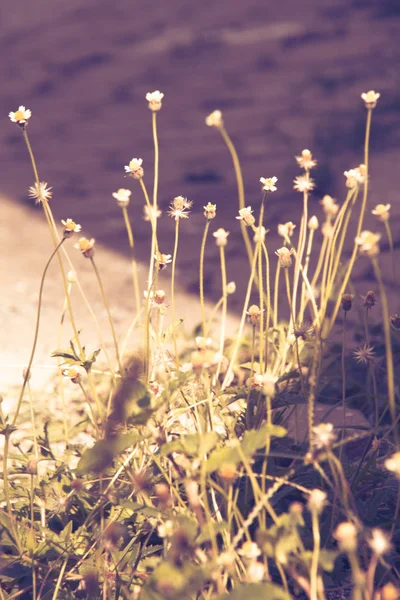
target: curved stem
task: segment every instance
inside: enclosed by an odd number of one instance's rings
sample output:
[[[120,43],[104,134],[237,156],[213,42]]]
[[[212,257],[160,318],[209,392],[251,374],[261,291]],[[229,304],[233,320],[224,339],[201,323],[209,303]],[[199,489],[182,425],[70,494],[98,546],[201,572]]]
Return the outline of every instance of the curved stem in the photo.
[[[199,275],[200,295],[200,299],[202,320],[203,336],[207,338],[207,333],[205,312],[204,291],[204,261],[205,247],[210,224],[210,220],[207,219],[203,235],[201,246],[200,256]],[[225,294],[225,290],[223,288],[223,294]]]
[[[138,276],[137,265],[136,261],[134,257],[134,239],[132,230],[129,219],[127,207],[123,205],[122,210],[125,224],[128,236],[129,243],[131,250],[132,255],[131,259],[132,267],[132,274],[134,290],[137,314],[140,310],[141,305],[140,298],[140,292]]]
[[[42,276],[39,291],[38,307],[36,321],[35,331],[33,344],[27,368],[26,369],[23,384],[20,393],[14,417],[12,421],[12,426],[14,426],[18,417],[22,402],[23,397],[28,380],[35,353],[38,338],[42,301],[42,297],[45,278],[49,267],[54,257],[63,243],[67,238],[64,237],[56,247],[47,262],[44,270]]]
[[[122,366],[119,353],[118,344],[115,331],[113,320],[111,314],[107,300],[102,283],[100,275],[95,262],[94,258],[90,258],[93,267],[99,286],[102,298],[103,303],[107,313],[109,321],[115,347],[116,356],[120,373],[123,374]]]
[[[235,148],[229,136],[224,127],[219,129],[231,155],[234,167],[236,178],[238,191],[239,209],[245,208],[245,203],[243,179],[239,159]],[[240,223],[242,235],[244,240],[250,266],[252,265],[253,252],[248,232],[245,224],[242,219]]]

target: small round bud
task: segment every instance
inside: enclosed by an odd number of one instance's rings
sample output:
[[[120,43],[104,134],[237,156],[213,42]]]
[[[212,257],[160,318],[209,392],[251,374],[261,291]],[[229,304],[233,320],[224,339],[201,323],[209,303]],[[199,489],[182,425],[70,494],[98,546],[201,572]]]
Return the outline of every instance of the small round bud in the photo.
[[[231,295],[235,293],[236,289],[236,284],[233,280],[232,282],[229,282],[226,287],[226,293],[229,295]]]
[[[255,326],[259,323],[261,315],[261,309],[256,305],[251,305],[248,310],[247,313],[250,323],[254,326]]]
[[[26,470],[27,474],[33,475],[37,475],[38,472],[37,465],[38,464],[36,459],[30,459],[27,464],[26,466]]]
[[[319,225],[318,219],[315,215],[310,218],[308,223],[308,227],[310,230],[314,230],[318,229]]]
[[[237,472],[236,465],[232,463],[223,463],[218,471],[218,474],[224,482],[228,484],[232,484],[237,478]]]
[[[346,293],[342,295],[341,303],[342,309],[346,312],[350,311],[352,307],[352,303],[355,295]]]
[[[321,490],[317,489],[313,489],[310,494],[308,498],[308,506],[311,512],[321,513],[326,503],[327,498],[327,494]]]
[[[354,524],[350,522],[341,522],[338,526],[333,534],[338,543],[340,549],[345,552],[352,552],[356,551],[357,547],[357,530]]]
[[[368,291],[365,296],[361,296],[362,301],[365,308],[369,310],[376,304],[376,297],[374,292],[372,291]]]

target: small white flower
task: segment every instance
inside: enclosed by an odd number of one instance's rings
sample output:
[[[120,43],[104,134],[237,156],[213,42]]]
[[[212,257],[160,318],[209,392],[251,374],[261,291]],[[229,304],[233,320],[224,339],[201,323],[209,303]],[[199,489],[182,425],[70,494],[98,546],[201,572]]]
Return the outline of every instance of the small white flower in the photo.
[[[29,197],[35,199],[37,204],[41,202],[50,200],[52,197],[52,187],[47,187],[47,182],[39,182],[39,186],[36,181],[33,186],[30,186],[28,191],[29,193]]]
[[[261,552],[259,548],[256,543],[250,541],[246,541],[238,551],[238,554],[247,560],[254,560],[261,555]]]
[[[83,237],[79,239],[79,241],[73,247],[79,250],[80,250],[83,255],[87,258],[92,258],[94,254],[94,250],[95,240],[94,238],[88,239],[84,237]]]
[[[380,93],[375,92],[374,90],[371,90],[366,93],[361,93],[361,97],[365,104],[366,108],[371,109],[375,108],[378,100],[380,97]]]
[[[391,207],[391,204],[385,204],[387,205],[379,204],[370,212],[374,215],[377,216],[379,220],[383,222],[388,221],[390,216],[389,212]]]
[[[314,180],[310,178],[306,175],[299,175],[301,176],[297,176],[294,180],[294,188],[296,191],[303,192],[308,192],[314,189],[315,185],[315,184]]]
[[[157,527],[158,535],[162,538],[170,538],[174,534],[175,526],[174,522],[170,520],[168,520],[161,524]]]
[[[356,361],[360,364],[367,364],[373,361],[375,356],[374,350],[374,346],[369,345],[365,342],[364,345],[360,347],[353,351],[353,355]]]
[[[222,114],[220,110],[216,110],[206,117],[205,121],[206,125],[212,127],[220,128],[224,125],[223,124]]]
[[[148,101],[149,105],[149,109],[154,112],[159,111],[161,108],[162,104],[162,100],[164,96],[165,95],[158,90],[155,91],[150,93],[150,92],[146,94],[146,100]]]
[[[189,214],[188,209],[192,206],[192,202],[181,196],[177,196],[179,197],[175,197],[172,203],[169,208],[170,208],[168,214],[177,221],[177,220],[186,218],[185,219],[189,218]]]
[[[277,230],[278,228],[278,234],[282,237],[284,238],[289,237],[289,238],[293,236],[294,230],[296,226],[293,222],[289,221],[291,222],[287,222],[284,224],[279,224]]]
[[[378,528],[374,528],[371,532],[372,536],[368,543],[370,547],[377,556],[381,556],[388,553],[391,548],[391,546],[388,534]]]
[[[26,109],[24,105],[20,105],[17,111],[9,113],[9,117],[11,121],[19,124],[22,125],[26,124],[28,120],[31,116],[32,114],[30,109]]]
[[[249,206],[239,210],[239,216],[236,217],[236,219],[241,220],[243,220],[247,226],[251,226],[255,223],[255,219],[253,215],[253,211],[250,206]]]
[[[67,220],[61,220],[62,225],[63,223],[64,228],[64,232],[77,233],[81,231],[81,225],[75,223],[72,219],[68,218]]]
[[[317,162],[316,160],[313,160],[312,154],[310,150],[306,149],[304,149],[301,154],[301,156],[297,156],[295,157],[297,162],[300,167],[307,171],[311,169],[316,166]]]
[[[121,207],[125,207],[129,205],[131,193],[132,193],[129,189],[120,188],[117,192],[112,193],[112,196],[116,199],[119,206]]]
[[[321,490],[317,489],[313,489],[310,494],[308,498],[308,506],[311,511],[316,511],[317,513],[321,513],[325,505],[327,497],[327,494]]]
[[[209,202],[208,203],[206,206],[203,206],[204,210],[204,216],[209,220],[211,220],[215,218],[216,216],[216,204],[213,204]]]
[[[140,179],[144,176],[144,172],[142,167],[143,159],[139,158],[140,159],[134,158],[129,162],[129,165],[125,166],[125,171],[126,173],[131,175],[134,179]]]
[[[274,397],[276,392],[275,385],[278,379],[277,377],[268,372],[266,372],[262,377],[262,393],[266,396],[272,398]]]
[[[339,209],[339,207],[336,203],[334,199],[329,195],[325,195],[320,202],[322,206],[325,213],[329,216],[334,217],[337,213]]]
[[[166,265],[172,262],[172,256],[169,254],[163,254],[158,252],[158,253],[154,255],[154,258],[158,264],[160,270],[165,269]]]
[[[396,452],[396,453],[392,455],[392,456],[385,460],[385,468],[395,474],[398,479],[400,479],[400,452]]]
[[[264,580],[265,573],[265,568],[264,564],[258,561],[253,561],[247,568],[247,578],[250,583],[258,583]]]
[[[260,180],[263,186],[262,189],[267,192],[273,192],[277,190],[277,188],[275,185],[278,180],[278,178],[274,176],[275,177],[269,178],[265,178],[261,177]]]
[[[146,221],[151,221],[155,217],[156,219],[160,217],[162,213],[162,211],[157,207],[155,210],[153,206],[150,207],[150,209],[148,205],[144,205],[143,210],[144,214],[143,219]]]
[[[346,177],[346,187],[352,189],[359,185],[363,184],[365,180],[365,172],[364,165],[360,165],[359,167],[344,172],[344,176]]]
[[[362,231],[360,235],[354,239],[356,243],[360,248],[360,253],[365,254],[371,257],[376,256],[379,252],[379,241],[381,237],[381,234],[368,231]]]
[[[354,552],[357,548],[357,529],[355,525],[351,522],[341,522],[337,527],[333,535],[337,541],[340,549],[345,552]]]
[[[261,310],[259,306],[254,304],[255,305],[251,305],[246,313],[248,315],[250,323],[254,326],[258,324],[260,320],[261,314],[264,310],[264,309]]]
[[[316,449],[320,450],[329,448],[333,443],[336,439],[336,435],[334,431],[334,427],[332,423],[320,423],[320,424],[312,428],[313,436],[313,444]]]
[[[220,228],[215,232],[214,231],[213,235],[216,239],[216,245],[220,247],[223,247],[227,245],[227,239],[230,233],[231,232],[227,232],[224,228]]]

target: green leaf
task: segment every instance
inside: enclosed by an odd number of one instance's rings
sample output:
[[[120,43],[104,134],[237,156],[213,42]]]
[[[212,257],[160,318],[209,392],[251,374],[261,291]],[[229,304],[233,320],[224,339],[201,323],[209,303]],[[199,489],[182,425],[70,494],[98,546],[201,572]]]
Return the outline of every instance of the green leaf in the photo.
[[[244,369],[251,370],[253,367],[253,372],[259,374],[260,372],[260,365],[258,362],[254,362],[253,365],[251,362],[247,362],[242,364],[239,367]]]
[[[141,438],[138,433],[130,433],[122,435],[112,436],[105,439],[97,441],[92,448],[85,451],[78,463],[76,472],[78,476],[92,472],[99,473],[109,467],[117,456],[125,450],[139,442]]]
[[[222,465],[227,463],[232,464],[236,466],[240,463],[240,456],[237,448],[227,447],[223,447],[225,448],[220,448],[213,451],[207,461],[207,473],[211,473],[219,469]]]
[[[247,600],[291,600],[291,595],[287,593],[284,589],[272,583],[266,582],[267,583],[253,584],[243,584],[239,586],[232,592],[220,596],[218,600],[243,600],[244,597]]]

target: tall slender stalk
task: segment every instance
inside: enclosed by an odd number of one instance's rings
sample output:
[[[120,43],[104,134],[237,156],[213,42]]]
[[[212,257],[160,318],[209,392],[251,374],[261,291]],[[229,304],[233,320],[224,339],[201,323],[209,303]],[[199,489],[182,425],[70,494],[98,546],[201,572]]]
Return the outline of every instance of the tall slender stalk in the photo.
[[[236,150],[232,141],[225,128],[220,126],[220,131],[232,158],[236,178],[238,193],[239,209],[245,208],[245,200],[243,180],[239,159]],[[250,266],[252,265],[253,251],[247,228],[244,222],[240,221],[241,230],[247,253]]]
[[[207,338],[207,332],[205,312],[204,289],[204,261],[205,247],[210,224],[210,220],[207,219],[203,235],[201,246],[200,256],[199,275],[200,295],[200,299],[202,320],[202,324],[203,336]],[[223,288],[223,297],[226,292],[225,292]]]
[[[174,347],[175,359],[176,366],[180,365],[179,364],[179,360],[177,344],[177,339],[175,327],[175,279],[176,263],[178,247],[179,233],[179,218],[176,218],[175,223],[175,238],[173,254],[172,262],[171,277],[171,309],[172,329],[173,343]]]
[[[99,286],[103,303],[107,313],[113,338],[115,349],[119,370],[121,374],[123,373],[118,346],[115,329],[111,313],[109,307],[107,299],[102,283],[99,271],[93,257],[91,257],[90,260],[92,264]]]
[[[133,280],[134,292],[135,298],[136,308],[137,314],[140,310],[141,305],[140,296],[140,289],[139,285],[137,265],[136,260],[134,254],[134,239],[132,230],[126,206],[122,206],[122,210],[125,224],[128,236],[129,244],[131,251],[132,276]]]

